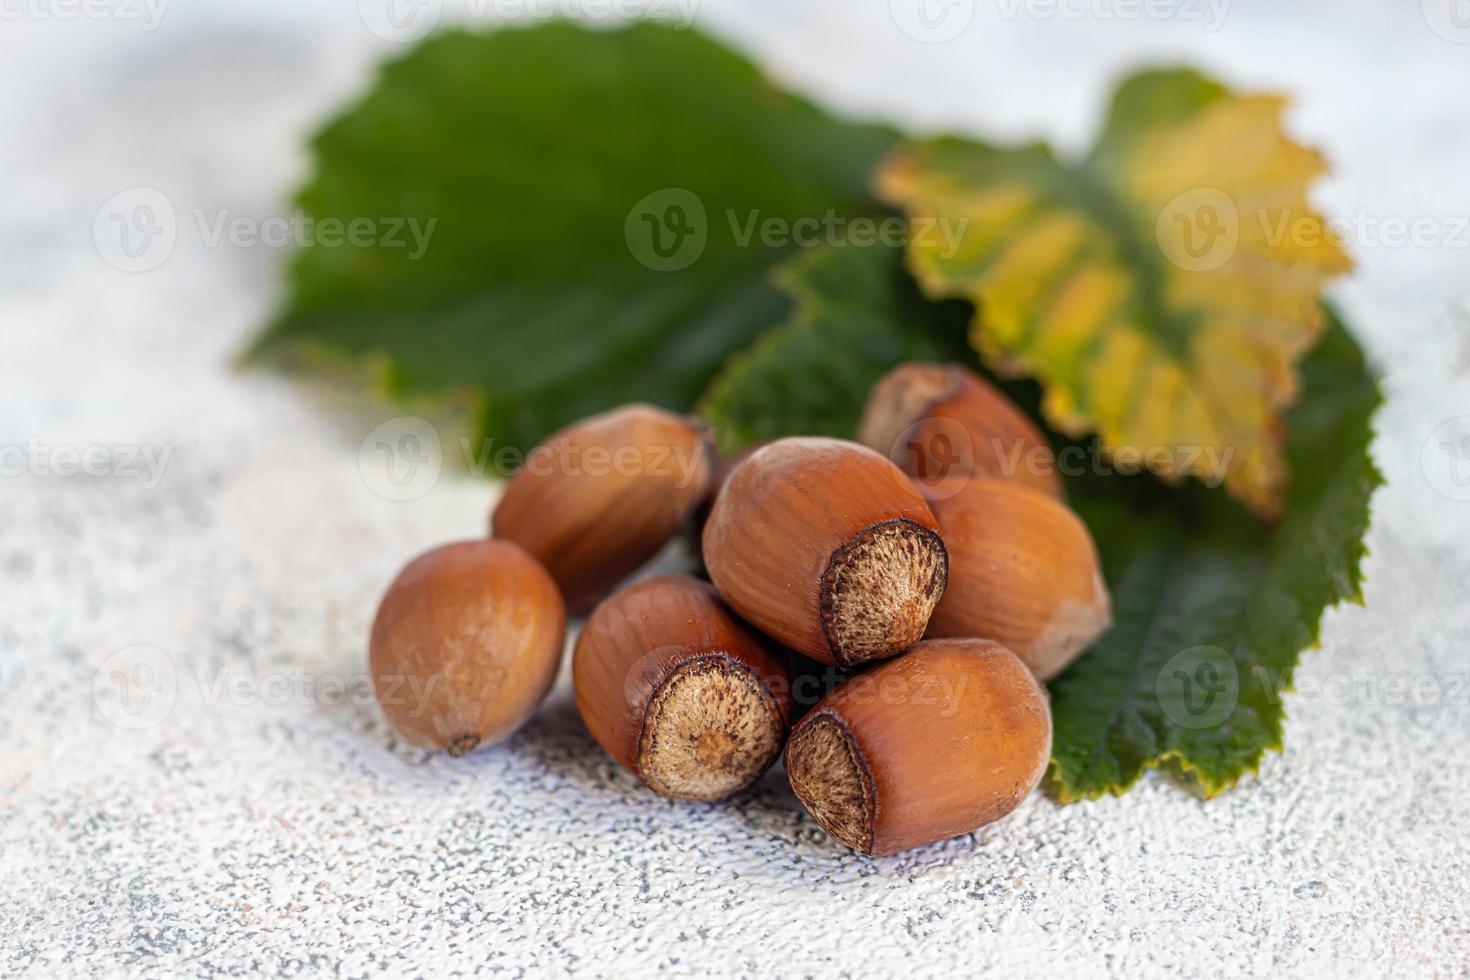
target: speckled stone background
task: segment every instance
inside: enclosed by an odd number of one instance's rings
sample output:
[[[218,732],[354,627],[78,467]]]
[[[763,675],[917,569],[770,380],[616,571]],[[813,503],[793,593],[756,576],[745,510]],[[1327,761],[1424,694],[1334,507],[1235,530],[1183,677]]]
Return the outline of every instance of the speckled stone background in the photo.
[[[200,220],[280,216],[306,165],[302,139],[328,110],[366,85],[374,60],[396,48],[367,29],[375,4],[109,0],[89,9],[35,1],[0,5],[0,662],[0,974],[523,974],[933,975],[994,969],[1017,975],[1464,975],[1470,946],[1470,702],[1470,442],[1470,132],[1470,37],[1435,0],[1191,3],[958,1],[966,29],[948,43],[919,43],[898,30],[887,1],[704,0],[697,22],[748,49],[776,75],[840,108],[907,124],[1085,145],[1108,78],[1141,61],[1192,59],[1243,85],[1282,87],[1298,95],[1290,122],[1335,164],[1319,201],[1349,224],[1359,271],[1335,291],[1386,380],[1377,456],[1391,483],[1376,499],[1365,607],[1333,611],[1289,701],[1288,749],[1230,795],[1206,803],[1157,774],[1125,798],[1061,807],[1039,794],[999,826],[886,860],[860,859],[829,844],[773,772],[728,807],[677,804],[646,793],[583,733],[564,680],[531,725],[504,746],[455,762],[397,742],[364,692],[364,637],[376,599],[397,567],[420,548],[481,530],[493,487],[460,472],[450,436],[433,490],[407,502],[388,499],[363,440],[392,414],[272,376],[234,372],[230,359],[281,297],[282,248],[209,243]],[[139,187],[161,192],[176,216],[174,251],[150,271],[124,272],[107,244],[110,198]],[[1419,220],[1418,242],[1393,244],[1390,226]],[[474,13],[449,1],[445,20]]]

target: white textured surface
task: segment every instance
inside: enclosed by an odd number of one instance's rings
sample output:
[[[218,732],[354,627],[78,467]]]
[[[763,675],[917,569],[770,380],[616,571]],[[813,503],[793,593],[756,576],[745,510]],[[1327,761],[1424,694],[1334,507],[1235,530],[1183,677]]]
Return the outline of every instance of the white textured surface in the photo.
[[[1205,804],[1158,775],[1124,798],[1062,808],[1037,795],[1012,817],[974,836],[873,862],[830,846],[774,773],[732,806],[696,806],[658,799],[613,765],[582,730],[564,681],[531,725],[506,745],[457,762],[400,746],[358,688],[336,703],[313,683],[333,676],[360,682],[365,631],[381,588],[414,551],[481,530],[490,492],[482,482],[447,474],[426,498],[396,504],[373,494],[358,473],[357,445],[378,421],[276,377],[232,374],[228,359],[279,298],[281,253],[267,248],[204,248],[190,216],[195,208],[261,217],[277,213],[303,169],[302,138],[317,118],[361,85],[382,44],[361,28],[354,4],[174,3],[158,30],[30,15],[4,23],[0,56],[0,445],[169,447],[164,480],[29,474],[0,480],[0,973],[165,973],[444,974],[496,967],[526,973],[930,974],[998,967],[1016,975],[1464,974],[1470,917],[1470,711],[1465,684],[1470,631],[1470,504],[1442,495],[1451,458],[1420,454],[1438,425],[1470,411],[1470,248],[1358,246],[1359,273],[1337,293],[1387,379],[1378,455],[1391,483],[1376,501],[1366,607],[1335,611],[1301,676],[1320,689],[1289,698],[1288,749],[1233,793]],[[1470,214],[1470,129],[1465,114],[1470,48],[1437,38],[1412,0],[1234,4],[1218,32],[1185,22],[1005,18],[986,0],[959,41],[925,47],[894,31],[882,3],[705,2],[701,21],[750,49],[776,73],[836,105],[913,124],[1084,143],[1106,78],[1139,60],[1190,58],[1241,82],[1296,91],[1295,128],[1325,148],[1337,168],[1321,199],[1334,214],[1453,222]],[[174,256],[150,273],[124,274],[100,261],[89,230],[101,202],[136,184],[160,188],[185,217]],[[95,674],[111,653],[143,643],[167,651],[177,695],[147,704],[141,731],[114,726],[120,688]],[[1393,684],[1427,678],[1438,688],[1427,704],[1405,704]]]

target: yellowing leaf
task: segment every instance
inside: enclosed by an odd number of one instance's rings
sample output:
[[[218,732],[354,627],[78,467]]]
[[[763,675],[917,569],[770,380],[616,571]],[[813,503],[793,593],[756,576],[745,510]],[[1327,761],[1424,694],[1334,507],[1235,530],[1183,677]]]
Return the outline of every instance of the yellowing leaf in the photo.
[[[1078,165],[1060,162],[1041,144],[1005,150],[954,138],[907,144],[887,159],[876,180],[879,197],[906,210],[916,230],[907,252],[910,267],[931,296],[960,296],[977,303],[973,342],[998,371],[1036,376],[1046,389],[1043,410],[1052,424],[1072,436],[1095,430],[1119,464],[1144,465],[1170,480],[1191,474],[1224,486],[1265,518],[1278,517],[1288,481],[1280,413],[1297,397],[1296,363],[1324,328],[1318,296],[1324,284],[1351,264],[1306,199],[1310,181],[1326,169],[1318,153],[1290,139],[1279,125],[1284,102],[1273,96],[1236,95],[1191,70],[1136,75],[1119,89],[1094,152]],[[958,233],[960,240],[921,232],[937,225]]]

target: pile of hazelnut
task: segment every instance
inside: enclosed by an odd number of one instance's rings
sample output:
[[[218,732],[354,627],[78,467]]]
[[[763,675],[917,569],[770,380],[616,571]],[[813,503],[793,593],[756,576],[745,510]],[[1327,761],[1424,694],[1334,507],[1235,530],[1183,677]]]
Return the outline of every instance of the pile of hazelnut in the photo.
[[[865,854],[887,854],[972,831],[1012,811],[1038,784],[1049,761],[1052,727],[1044,680],[1059,672],[1110,624],[1110,605],[1090,533],[1066,505],[1047,442],[1026,416],[989,384],[960,366],[912,363],[891,370],[870,393],[857,441],[786,437],[721,461],[703,424],[653,407],[633,404],[571,425],[536,448],[508,483],[492,517],[492,538],[438,547],[407,564],[383,597],[371,635],[374,684],[388,720],[408,740],[458,756],[505,738],[529,717],[555,681],[568,615],[591,611],[573,651],[574,697],[596,742],[654,792],[685,800],[717,800],[750,785],[784,751],[785,771],[796,797],[828,835]],[[698,543],[710,581],[668,574],[620,585],[683,528]],[[803,714],[792,681],[817,666],[841,678]]]

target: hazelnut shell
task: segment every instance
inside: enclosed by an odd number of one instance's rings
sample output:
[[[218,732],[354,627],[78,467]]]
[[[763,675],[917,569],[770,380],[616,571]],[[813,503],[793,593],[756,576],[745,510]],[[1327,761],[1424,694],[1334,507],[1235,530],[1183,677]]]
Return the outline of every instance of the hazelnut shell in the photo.
[[[912,483],[896,466],[871,450],[853,443],[827,438],[787,438],[765,445],[732,470],[717,498],[702,536],[704,559],[712,580],[730,607],[763,632],[796,651],[825,663],[845,667],[897,654],[922,637],[930,615],[945,587],[947,560],[936,519]]]
[[[409,741],[458,756],[505,738],[524,722],[552,686],[564,643],[566,618],[561,595],[548,573],[519,546],[505,541],[479,540],[445,545],[417,557],[400,572],[382,599],[372,628],[369,660],[376,696],[391,726]]]
[[[976,479],[944,481],[924,490],[939,520],[950,557],[949,586],[929,622],[928,637],[984,637],[1007,645],[1042,681],[1053,677],[1095,641],[1111,624],[1111,603],[1094,542],[1084,523],[1063,503],[1011,480]]]
[[[827,833],[851,848],[869,854],[884,855],[971,832],[1013,811],[1039,783],[1049,761],[1052,731],[1047,693],[1013,653],[990,640],[925,640],[903,655],[849,678],[794,727],[785,755],[786,770],[796,796]]]
[[[711,473],[711,459],[703,427],[691,420],[649,405],[633,404],[583,420],[552,435],[529,454],[521,468],[508,481],[492,516],[492,535],[518,543],[544,564],[561,588],[572,614],[586,613],[617,584],[654,556],[680,528],[683,521],[705,496]]]
[[[1060,500],[1066,499],[1053,454],[1045,434],[997,388],[967,369],[955,364],[909,362],[893,368],[875,386],[866,402],[858,440],[888,457],[920,482],[930,483],[952,477],[987,476],[1015,480]]]
[[[573,681],[578,707],[590,733],[614,759],[657,792],[679,799],[710,800],[729,795],[754,781],[778,756],[789,724],[791,675],[787,655],[769,649],[766,641],[726,609],[711,585],[688,576],[674,575],[644,579],[619,590],[597,607],[580,634],[573,657]]]

